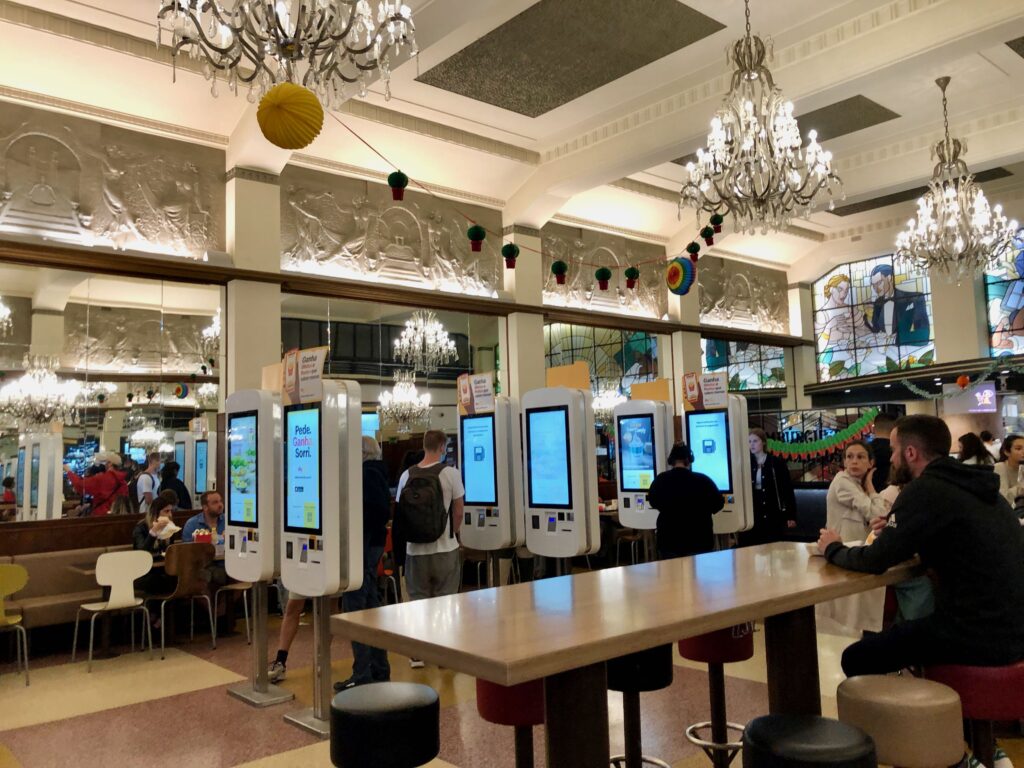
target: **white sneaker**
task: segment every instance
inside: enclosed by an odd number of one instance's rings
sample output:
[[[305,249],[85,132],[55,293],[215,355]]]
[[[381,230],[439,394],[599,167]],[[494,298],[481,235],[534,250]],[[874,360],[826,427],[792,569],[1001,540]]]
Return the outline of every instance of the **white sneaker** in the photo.
[[[410,658],[410,668],[415,669],[420,669],[425,667],[425,664],[422,660]]]
[[[286,666],[279,661],[275,660],[269,667],[268,672],[268,680],[272,683],[276,683],[285,679],[286,677]]]
[[[994,764],[993,768],[1013,768],[1013,763],[1003,750],[997,746],[994,751]]]

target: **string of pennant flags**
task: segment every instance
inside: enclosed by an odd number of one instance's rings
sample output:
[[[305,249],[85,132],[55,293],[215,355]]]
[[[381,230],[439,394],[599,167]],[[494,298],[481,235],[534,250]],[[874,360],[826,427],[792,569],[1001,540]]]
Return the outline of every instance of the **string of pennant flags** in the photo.
[[[786,459],[803,460],[821,457],[843,449],[853,441],[866,435],[871,429],[873,422],[880,412],[879,408],[872,408],[866,412],[855,421],[843,429],[827,437],[817,440],[801,443],[788,443],[770,438],[767,442],[767,447],[770,452]]]

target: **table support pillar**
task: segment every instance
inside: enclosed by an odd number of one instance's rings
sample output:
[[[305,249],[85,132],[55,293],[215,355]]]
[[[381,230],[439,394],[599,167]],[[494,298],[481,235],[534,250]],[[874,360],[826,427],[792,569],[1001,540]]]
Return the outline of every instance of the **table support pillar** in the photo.
[[[562,768],[605,768],[610,762],[606,664],[600,663],[554,675],[545,679],[546,735],[547,765]]]
[[[264,581],[253,582],[252,593],[252,604],[253,608],[251,644],[251,676],[248,682],[232,686],[227,689],[228,694],[256,707],[265,707],[292,700],[295,694],[269,682],[267,659],[268,585]]]
[[[770,713],[821,715],[821,703],[814,605],[765,618],[765,634],[769,707]]]

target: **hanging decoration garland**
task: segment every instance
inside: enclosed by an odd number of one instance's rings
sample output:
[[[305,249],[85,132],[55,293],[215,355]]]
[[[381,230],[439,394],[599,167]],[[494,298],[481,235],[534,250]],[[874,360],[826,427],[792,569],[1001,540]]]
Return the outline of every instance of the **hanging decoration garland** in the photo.
[[[706,245],[710,247],[714,245],[714,235],[717,231],[711,226],[706,226],[700,230],[700,237],[704,239]]]
[[[387,182],[392,192],[392,198],[395,202],[404,200],[404,192],[409,183],[409,177],[399,170],[390,174],[387,178]]]
[[[174,396],[178,399],[184,399],[188,396],[189,392],[189,388],[187,384],[183,383],[178,383],[180,384],[175,385],[173,392]]]
[[[820,457],[842,450],[850,443],[868,433],[879,412],[879,408],[872,408],[845,428],[824,439],[801,443],[788,443],[770,438],[767,442],[767,447],[770,452],[786,459],[808,459]]]
[[[998,371],[1005,371],[1009,373],[1024,374],[1024,364],[1011,365],[1006,362],[1005,358],[995,358],[981,371],[972,377],[963,373],[955,379],[959,390],[952,390],[948,392],[942,391],[938,392],[925,390],[906,378],[899,380],[899,384],[920,398],[934,401],[943,400],[960,395],[965,390],[985,380]]]
[[[265,138],[274,145],[287,150],[298,150],[306,147],[317,137],[322,129],[324,118],[323,108],[315,94],[308,89],[290,82],[282,82],[270,89],[261,99],[257,113],[257,122]]]
[[[601,267],[595,271],[595,279],[597,280],[600,290],[604,291],[608,290],[610,280],[612,276],[612,271],[607,267]]]
[[[665,272],[665,281],[668,288],[673,294],[681,296],[688,294],[696,279],[696,265],[688,259],[678,257],[669,262]]]
[[[501,247],[501,253],[505,261],[505,265],[507,269],[515,269],[516,261],[520,253],[520,249],[515,243],[507,243]]]
[[[638,268],[634,266],[630,266],[625,270],[626,284],[627,289],[635,289],[638,280],[640,276],[640,272]]]
[[[551,265],[551,273],[555,276],[557,284],[562,285],[566,284],[566,275],[568,271],[568,265],[565,261],[557,260]]]
[[[471,250],[474,252],[480,252],[482,249],[482,244],[486,237],[486,231],[482,226],[475,224],[468,228],[467,232],[467,236],[471,243]]]

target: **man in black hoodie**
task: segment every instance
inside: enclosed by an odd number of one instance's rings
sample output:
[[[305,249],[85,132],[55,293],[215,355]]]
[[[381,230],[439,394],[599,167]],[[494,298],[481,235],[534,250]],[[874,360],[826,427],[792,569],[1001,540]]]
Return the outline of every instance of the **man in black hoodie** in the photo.
[[[1024,557],[1020,524],[999,492],[998,477],[948,458],[952,438],[945,423],[936,417],[917,415],[899,418],[892,433],[891,483],[905,485],[894,505],[886,526],[871,546],[845,547],[834,531],[822,530],[818,546],[829,562],[853,571],[879,573],[916,555],[937,577],[935,612],[930,617],[903,622],[851,645],[842,656],[842,667],[847,676],[890,673],[910,666],[948,663],[987,666],[1007,665],[1024,658]]]

